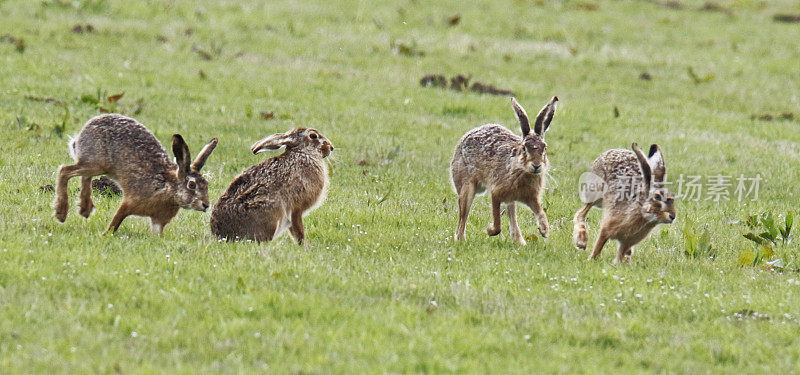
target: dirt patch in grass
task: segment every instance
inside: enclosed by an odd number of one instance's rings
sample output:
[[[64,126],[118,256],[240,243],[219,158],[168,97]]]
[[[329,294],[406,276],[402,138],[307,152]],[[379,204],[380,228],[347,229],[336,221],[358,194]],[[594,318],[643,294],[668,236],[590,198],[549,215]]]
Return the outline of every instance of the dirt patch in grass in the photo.
[[[686,7],[679,1],[671,0],[673,1],[665,1],[657,2],[657,4],[665,8],[674,9],[683,9]]]
[[[19,37],[15,37],[9,34],[2,34],[4,35],[0,35],[0,41],[6,42],[14,45],[15,49],[20,53],[24,52],[26,47],[26,45],[24,39]]]
[[[448,80],[446,76],[439,74],[430,74],[420,78],[420,85],[423,87],[438,87],[446,89],[448,88],[452,90],[461,92],[468,91],[483,94],[511,96],[515,96],[514,92],[510,90],[499,88],[491,84],[487,84],[479,81],[471,82],[471,76],[460,74],[453,76]]]
[[[92,181],[92,189],[97,192],[101,195],[109,197],[118,196],[122,194],[120,187],[112,180],[105,176],[101,176],[101,177],[97,179]]]
[[[785,120],[792,121],[795,117],[794,113],[790,112],[782,112],[774,115],[769,113],[755,114],[751,115],[751,120],[767,121],[780,120]]]
[[[92,33],[96,30],[92,24],[87,24],[83,25],[79,24],[77,24],[72,28],[71,32],[79,34],[86,33]]]
[[[444,23],[449,26],[455,26],[459,24],[461,20],[461,16],[460,14],[456,14],[445,18]]]
[[[718,3],[711,1],[706,1],[698,10],[712,12],[717,12],[725,14],[729,16],[733,16],[733,12],[730,9],[723,6]]]
[[[423,77],[420,81],[420,85],[424,87],[438,87],[447,88],[447,80],[445,76],[436,74],[428,75]]]
[[[773,16],[773,20],[777,22],[788,23],[800,23],[800,14],[776,14]]]

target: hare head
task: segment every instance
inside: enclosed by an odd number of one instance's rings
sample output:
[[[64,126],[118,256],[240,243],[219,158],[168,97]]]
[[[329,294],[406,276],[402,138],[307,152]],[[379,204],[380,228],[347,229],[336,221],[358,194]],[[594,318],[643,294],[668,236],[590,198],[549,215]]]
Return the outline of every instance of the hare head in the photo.
[[[546,149],[547,145],[544,138],[557,108],[558,98],[554,96],[540,111],[535,120],[533,132],[531,131],[527,114],[523,107],[517,102],[515,98],[512,98],[512,106],[520,123],[523,136],[523,149],[522,160],[524,165],[530,165],[532,173],[537,174],[545,170],[547,163]]]
[[[641,208],[643,216],[650,222],[668,224],[673,222],[676,216],[674,205],[674,196],[665,188],[666,175],[664,159],[660,147],[656,144],[651,145],[647,158],[638,147],[637,143],[633,143],[632,148],[639,162],[642,172],[643,192],[647,192],[646,198]]]
[[[269,136],[258,141],[250,148],[254,154],[269,150],[275,150],[285,146],[287,151],[293,151],[311,154],[318,154],[323,158],[327,157],[335,148],[329,140],[315,129],[309,128],[296,128],[285,133],[280,133]]]
[[[191,158],[188,146],[180,134],[174,134],[172,147],[177,165],[176,201],[180,207],[190,209],[201,211],[206,211],[209,206],[208,188],[208,184],[206,180],[200,172],[207,159],[217,145],[217,138],[213,138],[201,151],[195,160],[191,162]]]

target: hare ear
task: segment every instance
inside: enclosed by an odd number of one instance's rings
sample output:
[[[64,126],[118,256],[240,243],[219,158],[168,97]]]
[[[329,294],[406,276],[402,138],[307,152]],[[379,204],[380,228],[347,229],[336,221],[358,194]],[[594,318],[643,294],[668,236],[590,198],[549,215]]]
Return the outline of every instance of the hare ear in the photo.
[[[218,138],[213,138],[208,144],[204,146],[204,147],[197,156],[191,166],[192,170],[196,171],[200,171],[204,165],[207,159],[210,155],[216,146],[218,142]]]
[[[185,176],[189,174],[190,170],[190,165],[191,161],[190,154],[188,146],[180,134],[174,134],[172,148],[175,159],[178,166],[178,171],[181,176]]]
[[[529,118],[526,112],[522,106],[518,103],[513,96],[511,99],[514,111],[517,118],[520,123],[523,136],[527,136],[530,132]]]
[[[255,154],[269,150],[275,150],[280,148],[285,145],[290,145],[291,138],[287,134],[283,133],[279,133],[264,138],[258,141],[251,147],[251,151]]]
[[[650,148],[648,156],[648,163],[650,166],[653,176],[653,182],[655,183],[664,184],[666,175],[664,159],[660,148],[657,144],[653,144]]]
[[[538,136],[544,137],[545,132],[547,131],[556,111],[558,102],[558,99],[555,95],[540,111],[536,118],[534,126],[534,131]]]
[[[647,159],[642,152],[638,147],[637,143],[633,143],[632,148],[639,162],[642,172],[644,188],[644,192],[649,192],[651,187],[652,179],[651,167],[650,166]]]

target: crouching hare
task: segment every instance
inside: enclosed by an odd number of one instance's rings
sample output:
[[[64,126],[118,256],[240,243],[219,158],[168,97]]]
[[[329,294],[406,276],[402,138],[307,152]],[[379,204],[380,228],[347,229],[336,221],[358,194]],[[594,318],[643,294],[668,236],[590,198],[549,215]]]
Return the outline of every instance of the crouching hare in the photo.
[[[539,231],[543,238],[548,236],[549,224],[541,203],[546,174],[549,164],[546,154],[546,145],[544,137],[554,116],[558,101],[557,97],[553,97],[541,110],[535,120],[533,132],[531,132],[528,116],[522,106],[512,97],[512,106],[520,123],[523,137],[520,137],[501,125],[491,124],[484,125],[471,130],[461,138],[455,150],[450,169],[452,182],[459,197],[459,219],[455,236],[455,240],[464,240],[467,220],[474,196],[488,190],[492,200],[492,220],[486,231],[491,236],[501,233],[501,204],[505,203],[510,225],[510,233],[513,240],[522,246],[526,244],[517,222],[515,202],[521,202],[529,206],[538,218]]]
[[[285,152],[249,168],[236,178],[217,202],[213,210],[210,223],[212,233],[227,240],[248,239],[259,241],[269,241],[281,235],[287,228],[300,245],[306,246],[304,229],[302,220],[303,216],[322,204],[325,199],[328,185],[328,170],[324,160],[334,149],[332,143],[315,129],[298,128],[285,133],[271,135],[255,143],[250,150],[255,154],[285,147]]]
[[[131,118],[117,114],[106,114],[90,119],[69,145],[70,154],[77,164],[60,166],[57,173],[56,194],[54,205],[56,220],[64,222],[68,213],[67,185],[70,178],[81,175],[80,214],[88,219],[94,208],[91,196],[91,181],[94,176],[106,175],[117,182],[123,190],[123,201],[105,233],[116,231],[124,219],[130,215],[147,216],[151,218],[152,230],[157,234],[162,234],[164,226],[175,216],[180,208],[204,211],[209,207],[206,179],[199,172],[217,144],[217,138],[212,139],[202,150],[192,163],[188,147],[180,135],[174,134],[172,147],[176,162],[171,161],[166,151],[153,134],[142,124]]]
[[[658,145],[651,145],[647,158],[634,142],[631,150],[615,149],[604,152],[593,162],[593,172],[585,175],[590,177],[582,185],[581,197],[585,204],[574,216],[573,244],[580,249],[585,249],[588,241],[586,226],[586,216],[593,206],[603,207],[603,215],[599,234],[589,259],[595,259],[600,253],[607,240],[612,239],[619,241],[619,252],[613,263],[629,262],[633,254],[633,247],[647,236],[656,225],[661,223],[668,224],[673,222],[675,218],[674,198],[665,188],[666,175],[664,158]]]

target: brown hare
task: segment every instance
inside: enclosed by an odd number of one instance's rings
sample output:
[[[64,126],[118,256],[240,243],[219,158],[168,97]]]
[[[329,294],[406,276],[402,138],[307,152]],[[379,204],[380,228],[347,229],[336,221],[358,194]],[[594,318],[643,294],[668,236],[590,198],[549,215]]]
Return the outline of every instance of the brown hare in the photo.
[[[123,191],[123,201],[105,233],[116,231],[124,219],[131,214],[151,217],[152,229],[156,234],[162,234],[164,226],[183,208],[205,211],[209,205],[207,182],[199,172],[216,145],[217,139],[212,139],[202,150],[195,160],[191,161],[188,146],[179,134],[173,135],[173,150],[176,162],[171,161],[165,149],[148,129],[134,119],[117,114],[107,114],[91,118],[69,145],[70,155],[77,163],[73,165],[63,165],[58,168],[54,217],[61,222],[65,221],[68,213],[67,185],[70,178],[81,175],[80,214],[88,219],[94,207],[91,197],[91,181],[94,176],[107,175],[118,183]]]
[[[604,152],[593,162],[593,170],[586,182],[581,193],[585,205],[574,216],[573,242],[577,248],[585,249],[587,245],[586,216],[593,206],[603,207],[603,215],[599,234],[589,259],[595,259],[600,253],[607,240],[612,239],[619,241],[619,252],[613,263],[629,262],[633,254],[633,247],[647,236],[658,223],[670,224],[675,220],[674,198],[665,188],[666,175],[664,158],[658,145],[651,145],[647,159],[634,142],[631,150],[615,149]]]
[[[302,219],[304,215],[321,205],[325,199],[329,182],[327,166],[323,160],[334,150],[332,143],[315,129],[298,128],[287,132],[271,135],[257,142],[252,146],[251,151],[255,154],[268,150],[274,150],[285,146],[285,152],[249,168],[236,178],[220,198],[213,209],[210,224],[212,233],[227,240],[247,239],[259,241],[269,241],[281,235],[287,228],[300,245],[307,246]]]
[[[538,218],[539,233],[547,238],[549,229],[548,221],[541,204],[546,174],[549,164],[546,154],[546,145],[544,137],[554,116],[558,101],[557,97],[553,97],[541,110],[536,117],[532,133],[526,112],[513,97],[511,101],[513,109],[521,125],[522,138],[504,127],[496,124],[487,124],[469,131],[460,140],[455,150],[450,169],[452,182],[459,197],[459,219],[454,240],[464,240],[467,220],[475,195],[487,191],[491,194],[492,204],[492,220],[486,231],[491,236],[501,233],[501,204],[505,203],[510,225],[510,233],[513,240],[522,246],[526,244],[517,222],[515,202],[521,202],[529,206]]]

